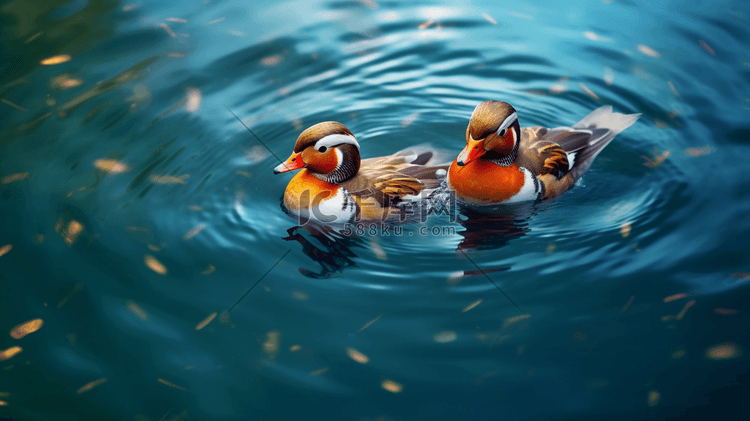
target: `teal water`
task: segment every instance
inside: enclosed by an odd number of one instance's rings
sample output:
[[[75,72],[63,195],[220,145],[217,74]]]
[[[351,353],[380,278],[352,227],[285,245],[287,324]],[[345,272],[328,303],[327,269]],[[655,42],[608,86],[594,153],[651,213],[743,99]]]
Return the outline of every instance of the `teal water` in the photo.
[[[122,419],[127,420],[338,419],[342,420],[686,418],[746,419],[749,375],[750,186],[745,158],[750,152],[750,8],[745,1],[605,1],[539,2],[265,1],[140,2],[82,1],[66,2],[8,2],[1,4],[0,126],[0,332],[0,417],[26,420]],[[604,150],[576,188],[551,202],[483,214],[463,210],[457,223],[444,214],[402,227],[404,231],[346,236],[297,227],[279,203],[290,176],[271,174],[304,128],[323,120],[340,120],[356,134],[365,157],[391,154],[409,145],[426,143],[454,157],[463,147],[465,129],[474,106],[485,99],[507,100],[518,110],[522,125],[569,126],[600,105],[643,116]],[[16,325],[42,318],[42,328],[16,340],[10,333]],[[230,114],[234,112],[270,147],[270,153]],[[51,66],[40,62],[61,54],[71,59]]]

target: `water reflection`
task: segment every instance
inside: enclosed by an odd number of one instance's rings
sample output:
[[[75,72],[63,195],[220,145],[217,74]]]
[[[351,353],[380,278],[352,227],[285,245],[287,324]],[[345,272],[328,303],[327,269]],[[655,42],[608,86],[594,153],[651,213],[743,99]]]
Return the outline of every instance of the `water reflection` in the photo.
[[[457,251],[498,249],[507,245],[510,241],[521,237],[530,231],[528,220],[535,212],[535,203],[530,203],[514,206],[501,206],[481,208],[462,206],[456,220],[464,229],[457,232],[462,238],[457,247]]]
[[[353,246],[361,245],[361,240],[353,237],[343,235],[331,227],[319,224],[313,221],[309,221],[304,224],[287,229],[288,236],[282,238],[286,241],[295,241],[301,244],[303,253],[322,267],[318,273],[299,266],[298,271],[303,275],[310,278],[327,278],[340,275],[345,268],[355,265],[354,259],[358,256],[352,251]]]

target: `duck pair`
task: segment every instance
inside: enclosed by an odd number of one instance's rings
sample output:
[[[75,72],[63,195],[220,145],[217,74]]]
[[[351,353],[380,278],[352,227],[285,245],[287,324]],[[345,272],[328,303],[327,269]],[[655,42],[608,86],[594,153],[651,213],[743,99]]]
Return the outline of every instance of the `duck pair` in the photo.
[[[634,123],[640,115],[614,113],[611,106],[600,107],[571,127],[546,128],[540,127],[520,127],[517,112],[510,104],[498,101],[484,101],[472,113],[466,133],[466,145],[451,165],[432,165],[433,152],[402,151],[390,156],[361,160],[357,138],[339,122],[325,122],[314,125],[301,133],[289,158],[273,169],[276,174],[302,168],[287,185],[283,201],[289,211],[305,219],[315,219],[325,222],[339,222],[384,220],[399,214],[404,203],[422,200],[439,188],[443,178],[459,201],[476,205],[501,204],[554,198],[569,190],[590,166],[595,157],[609,144],[616,135]]]

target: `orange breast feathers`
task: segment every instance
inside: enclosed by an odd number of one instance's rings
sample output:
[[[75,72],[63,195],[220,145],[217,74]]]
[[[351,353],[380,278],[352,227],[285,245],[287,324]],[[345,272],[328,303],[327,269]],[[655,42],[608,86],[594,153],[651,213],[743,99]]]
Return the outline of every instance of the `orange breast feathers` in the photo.
[[[334,196],[340,187],[317,178],[308,169],[303,169],[291,179],[285,191],[284,198],[284,203],[287,208],[291,210],[309,209],[311,207],[318,207],[322,201]]]
[[[463,166],[458,166],[455,160],[452,164],[449,171],[449,184],[456,193],[459,199],[466,201],[478,203],[487,202],[501,202],[509,199],[519,192],[524,184],[524,174],[516,164],[506,167],[501,166],[485,159],[476,159]]]

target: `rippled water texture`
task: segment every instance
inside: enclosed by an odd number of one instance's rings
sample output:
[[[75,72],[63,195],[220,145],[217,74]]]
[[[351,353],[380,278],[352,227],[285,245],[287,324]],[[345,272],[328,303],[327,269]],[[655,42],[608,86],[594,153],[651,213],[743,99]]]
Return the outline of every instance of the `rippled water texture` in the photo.
[[[746,418],[749,374],[750,187],[747,176],[750,132],[750,8],[746,1],[664,1],[480,2],[401,1],[251,2],[230,1],[121,3],[86,0],[68,2],[6,2],[0,8],[3,35],[0,68],[0,329],[9,333],[0,340],[0,416],[26,420],[343,419],[352,420],[685,418]],[[457,219],[445,214],[383,232],[342,235],[318,226],[299,227],[280,209],[281,195],[291,176],[271,174],[303,129],[322,120],[340,120],[356,134],[364,157],[386,155],[416,144],[426,144],[454,157],[461,149],[473,106],[486,99],[506,100],[517,108],[522,125],[569,126],[602,104],[643,116],[609,145],[574,189],[554,201],[482,212],[460,209]],[[232,111],[265,143],[268,150],[233,117]]]

